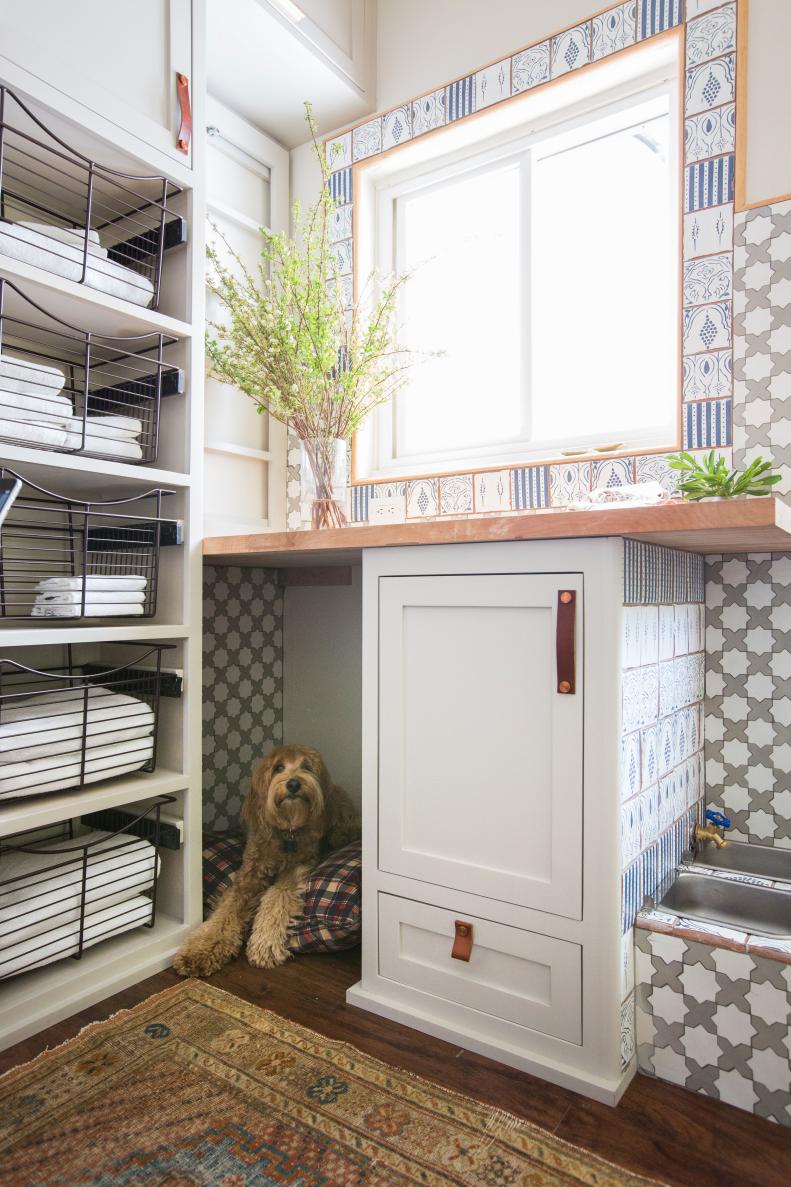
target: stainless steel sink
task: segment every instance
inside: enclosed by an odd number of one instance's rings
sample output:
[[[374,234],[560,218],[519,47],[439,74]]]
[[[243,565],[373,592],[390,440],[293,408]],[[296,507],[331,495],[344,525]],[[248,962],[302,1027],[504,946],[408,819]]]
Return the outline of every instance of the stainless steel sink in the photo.
[[[718,849],[710,841],[704,844],[695,859],[695,864],[700,864],[719,869],[728,870],[773,879],[784,879],[791,880],[791,850],[748,843],[733,842],[729,840],[724,848]]]
[[[791,936],[791,892],[761,887],[724,878],[684,871],[679,873],[676,880],[660,902],[659,908],[690,918],[723,925],[747,932],[775,936]]]

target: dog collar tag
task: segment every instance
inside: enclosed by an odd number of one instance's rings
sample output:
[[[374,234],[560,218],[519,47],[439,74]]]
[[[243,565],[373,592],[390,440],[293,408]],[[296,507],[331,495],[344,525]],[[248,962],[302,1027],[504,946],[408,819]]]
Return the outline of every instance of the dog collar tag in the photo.
[[[296,839],[294,830],[288,830],[288,831],[281,833],[281,837],[283,848],[286,852],[292,852],[296,850]]]

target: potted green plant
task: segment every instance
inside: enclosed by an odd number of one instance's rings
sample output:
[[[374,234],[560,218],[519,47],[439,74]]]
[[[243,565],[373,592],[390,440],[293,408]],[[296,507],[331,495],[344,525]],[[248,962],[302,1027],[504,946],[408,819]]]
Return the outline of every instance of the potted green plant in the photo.
[[[741,472],[730,468],[723,457],[713,450],[703,456],[699,463],[690,453],[684,451],[668,457],[668,465],[684,477],[677,485],[686,500],[697,501],[704,499],[728,499],[746,496],[764,496],[770,494],[772,487],[782,479],[780,475],[770,473],[771,463],[758,456]]]
[[[382,279],[371,274],[352,303],[344,298],[343,283],[330,232],[336,205],[328,185],[332,169],[318,140],[311,105],[306,103],[306,118],[322,178],[322,191],[318,201],[305,211],[297,201],[292,208],[292,233],[275,233],[261,227],[261,256],[257,268],[251,272],[215,227],[219,242],[208,245],[208,287],[220,303],[222,318],[209,322],[206,341],[210,375],[241,390],[258,408],[285,423],[297,434],[302,446],[303,503],[310,501],[312,527],[336,527],[345,524],[347,443],[373,409],[393,398],[413,357],[395,341],[395,315],[398,292],[406,277]]]

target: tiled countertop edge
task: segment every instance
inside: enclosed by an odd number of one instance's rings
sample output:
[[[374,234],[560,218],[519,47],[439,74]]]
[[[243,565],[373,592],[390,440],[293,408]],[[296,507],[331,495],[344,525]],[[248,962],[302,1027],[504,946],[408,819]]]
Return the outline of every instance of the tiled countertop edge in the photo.
[[[713,947],[748,953],[754,956],[763,957],[791,965],[791,938],[774,938],[762,935],[754,935],[721,925],[684,917],[657,909],[644,909],[636,915],[635,926],[642,929],[675,936],[688,941],[707,944]]]

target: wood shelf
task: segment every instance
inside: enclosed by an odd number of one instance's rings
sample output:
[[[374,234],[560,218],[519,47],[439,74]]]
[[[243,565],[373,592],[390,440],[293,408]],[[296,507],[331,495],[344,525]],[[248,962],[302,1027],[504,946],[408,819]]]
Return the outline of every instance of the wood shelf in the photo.
[[[293,531],[205,538],[203,545],[204,563],[284,567],[309,565],[352,564],[360,560],[363,549],[431,544],[605,537],[620,536],[703,554],[791,551],[791,507],[775,495],[730,501],[694,503],[676,502],[654,507],[628,508],[571,512],[559,509],[493,516],[406,522],[401,524],[351,526],[339,529]]]

